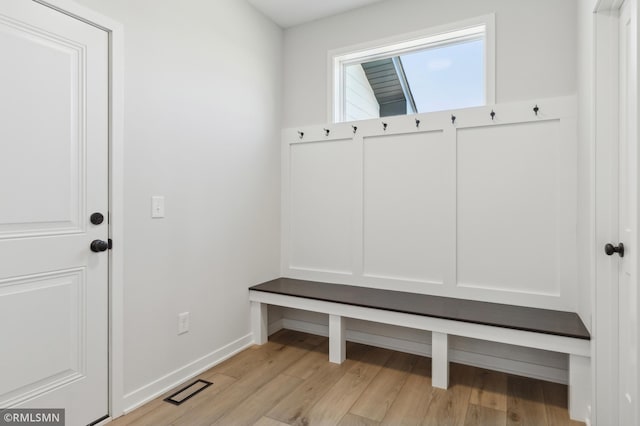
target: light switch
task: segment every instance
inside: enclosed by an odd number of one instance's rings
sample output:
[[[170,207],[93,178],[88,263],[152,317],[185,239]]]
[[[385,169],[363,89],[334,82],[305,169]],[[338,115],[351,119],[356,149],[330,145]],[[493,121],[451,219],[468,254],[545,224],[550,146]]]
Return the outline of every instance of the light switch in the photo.
[[[165,216],[165,200],[164,196],[152,196],[152,218],[164,218]]]

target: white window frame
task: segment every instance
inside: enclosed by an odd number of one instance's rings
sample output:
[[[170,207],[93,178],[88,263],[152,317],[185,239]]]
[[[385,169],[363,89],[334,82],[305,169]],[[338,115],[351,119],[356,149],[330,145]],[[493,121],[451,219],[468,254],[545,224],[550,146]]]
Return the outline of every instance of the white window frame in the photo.
[[[348,65],[396,56],[438,45],[459,41],[477,39],[479,35],[483,34],[484,44],[485,92],[485,105],[495,104],[496,72],[495,55],[495,14],[489,14],[420,31],[333,50],[328,52],[328,115],[328,122],[335,123],[343,122],[345,106],[345,95],[344,84],[346,77],[345,69]]]

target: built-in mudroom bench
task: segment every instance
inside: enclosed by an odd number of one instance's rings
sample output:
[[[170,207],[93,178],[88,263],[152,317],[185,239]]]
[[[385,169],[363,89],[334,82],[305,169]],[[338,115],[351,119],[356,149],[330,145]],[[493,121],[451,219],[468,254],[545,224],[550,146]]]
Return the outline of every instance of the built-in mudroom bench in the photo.
[[[264,344],[268,339],[268,305],[273,305],[327,314],[329,318],[329,361],[340,364],[346,359],[346,319],[350,318],[430,331],[432,336],[432,382],[434,387],[447,389],[449,379],[449,336],[460,336],[569,354],[569,408],[571,419],[584,420],[583,409],[589,404],[590,352],[590,335],[577,313],[420,294],[286,278],[279,278],[249,288],[253,333],[256,344]]]
[[[592,385],[590,326],[591,302],[578,257],[590,239],[578,221],[581,189],[578,178],[577,100],[574,96],[528,100],[455,110],[286,128],[282,130],[281,169],[281,242],[279,275],[285,277],[250,288],[255,342],[262,343],[278,327],[330,335],[329,361],[339,363],[345,359],[345,340],[432,357],[432,384],[440,388],[448,388],[450,361],[569,385],[569,408],[572,419],[584,421],[590,416]],[[267,328],[267,311],[272,316]]]

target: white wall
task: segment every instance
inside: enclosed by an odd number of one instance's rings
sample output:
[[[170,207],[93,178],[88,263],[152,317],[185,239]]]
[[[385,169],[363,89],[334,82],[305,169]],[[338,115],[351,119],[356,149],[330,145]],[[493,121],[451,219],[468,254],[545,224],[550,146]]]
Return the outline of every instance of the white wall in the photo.
[[[496,103],[576,94],[576,0],[515,1],[511,0],[452,0],[448,1],[430,0],[388,0],[374,5],[285,30],[285,62],[284,127],[318,124],[327,122],[327,52],[330,50],[450,23],[494,12],[496,20],[497,67]]]
[[[124,351],[126,407],[149,395],[166,383],[159,379],[177,370],[168,380],[173,380],[190,371],[183,368],[199,358],[224,352],[224,347],[250,334],[247,287],[279,275],[279,138],[282,98],[282,30],[241,0],[190,0],[181,2],[144,0],[77,0],[84,5],[125,24],[125,283],[125,342]],[[150,219],[150,196],[166,196],[166,219]],[[177,313],[191,312],[191,332],[177,336]]]

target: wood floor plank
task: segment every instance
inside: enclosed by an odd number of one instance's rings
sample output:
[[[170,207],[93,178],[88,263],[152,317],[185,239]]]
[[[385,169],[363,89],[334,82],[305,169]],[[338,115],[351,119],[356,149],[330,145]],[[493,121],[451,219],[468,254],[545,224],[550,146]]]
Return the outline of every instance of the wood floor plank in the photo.
[[[422,424],[426,426],[462,426],[465,422],[475,370],[471,367],[459,364],[450,363],[450,384],[447,390],[433,388],[432,397],[425,417]]]
[[[506,426],[507,419],[505,411],[498,410],[475,404],[469,404],[465,420],[464,426]]]
[[[367,418],[378,422],[382,421],[388,410],[396,398],[403,386],[410,372],[418,360],[418,356],[405,353],[395,352],[391,357],[384,367],[375,377],[371,383],[356,402],[349,412],[358,416]]]
[[[249,425],[253,424],[261,418],[272,406],[276,404],[281,400],[303,381],[299,378],[281,374],[269,382],[240,404],[212,424],[217,425],[228,425],[232,424],[243,425]]]
[[[416,426],[421,424],[426,415],[432,396],[431,365],[431,358],[419,357],[414,367],[407,378],[404,385],[398,394],[395,400],[387,412],[381,423],[382,425]]]
[[[257,424],[261,426],[358,424],[367,425],[467,425],[490,426],[496,425],[575,426],[582,424],[568,420],[566,386],[508,375],[506,379],[506,411],[501,410],[500,389],[505,385],[501,374],[451,363],[450,389],[445,391],[431,387],[431,359],[418,356],[409,372],[406,362],[414,356],[349,342],[346,361],[341,365],[329,363],[326,351],[327,338],[284,330],[271,337],[269,343],[251,348],[198,376],[215,384],[179,406],[170,405],[159,398],[112,422],[113,426],[166,426],[207,426],[214,423],[234,425]],[[378,405],[370,401],[378,401],[386,413],[379,424]],[[399,390],[391,391],[402,374],[406,376]],[[181,385],[162,397],[166,396],[185,386]]]
[[[380,370],[392,355],[392,351],[380,348],[373,348],[363,360],[358,362],[334,385],[325,394],[311,409],[308,414],[306,421],[300,424],[337,424],[347,413],[356,400],[357,400]]]
[[[478,369],[475,375],[470,398],[470,403],[497,410],[506,411],[507,403],[507,374],[499,372],[482,369]]]
[[[263,345],[259,346],[252,346],[220,364],[212,369],[212,373],[218,373],[237,378],[240,378],[251,371],[256,367],[261,365],[277,356],[285,347],[299,345],[303,344],[310,349],[311,349],[321,342],[320,336],[316,336],[287,330],[282,330],[269,337],[269,341]]]
[[[305,380],[312,376],[317,371],[325,366],[328,362],[328,357],[329,343],[327,338],[324,342],[312,350],[310,353],[306,355],[293,365],[287,369],[285,374]]]
[[[315,351],[311,351],[298,362],[310,365],[319,365],[313,375],[308,378],[289,395],[267,413],[268,417],[290,424],[304,424],[310,410],[329,390],[339,380],[362,358],[374,348],[364,345],[348,343],[347,348],[347,358],[345,362],[339,365],[328,362],[326,354]],[[296,372],[297,368],[295,364],[290,368]],[[287,369],[282,374],[289,374],[291,369]]]
[[[280,422],[271,418],[265,416],[260,419],[255,423],[254,422],[254,426],[290,426],[286,423]]]
[[[549,425],[546,414],[543,392],[541,382],[536,380],[521,377],[509,376],[507,383],[508,388],[507,409],[507,426],[542,426]]]
[[[204,425],[210,425],[243,402],[263,386],[275,378],[290,365],[298,360],[312,349],[311,344],[318,341],[314,338],[310,338],[308,342],[304,339],[311,336],[304,334],[299,334],[300,338],[296,339],[294,344],[282,347],[274,357],[252,369],[227,388],[225,392],[214,397],[208,404],[199,406],[197,410],[190,410],[173,423],[189,426]]]
[[[567,409],[568,403],[568,390],[566,385],[548,382],[541,382],[543,391],[546,414],[550,425],[559,426],[578,426],[583,425],[586,423],[571,420]]]
[[[347,413],[341,420],[338,426],[378,426],[380,423],[376,421],[349,413]]]

